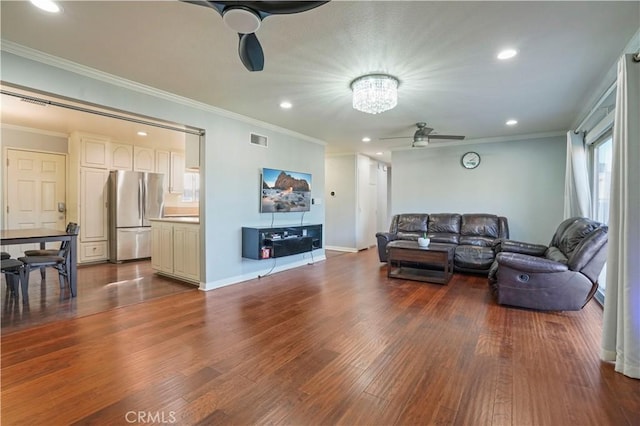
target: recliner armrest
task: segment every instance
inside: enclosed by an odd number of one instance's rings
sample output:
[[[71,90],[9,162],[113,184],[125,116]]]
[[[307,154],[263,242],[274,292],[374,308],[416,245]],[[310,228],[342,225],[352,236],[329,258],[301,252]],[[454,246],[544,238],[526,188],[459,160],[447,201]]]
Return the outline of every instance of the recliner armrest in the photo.
[[[494,246],[494,252],[498,253],[503,252],[517,253],[540,257],[544,255],[548,247],[540,244],[529,243],[512,240],[498,240]]]
[[[563,263],[553,261],[542,257],[538,257],[525,254],[515,253],[510,253],[502,252],[495,257],[500,266],[506,266],[519,271],[533,273],[545,273],[564,272],[569,270],[568,266]]]

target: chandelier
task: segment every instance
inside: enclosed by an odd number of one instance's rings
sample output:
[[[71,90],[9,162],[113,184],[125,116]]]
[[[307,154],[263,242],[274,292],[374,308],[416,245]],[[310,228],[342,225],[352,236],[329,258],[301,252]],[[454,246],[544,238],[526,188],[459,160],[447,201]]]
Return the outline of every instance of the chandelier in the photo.
[[[353,93],[353,108],[360,111],[371,114],[377,114],[394,108],[397,104],[397,91],[399,83],[398,79],[390,75],[384,74],[370,74],[359,77],[352,81],[351,86]]]

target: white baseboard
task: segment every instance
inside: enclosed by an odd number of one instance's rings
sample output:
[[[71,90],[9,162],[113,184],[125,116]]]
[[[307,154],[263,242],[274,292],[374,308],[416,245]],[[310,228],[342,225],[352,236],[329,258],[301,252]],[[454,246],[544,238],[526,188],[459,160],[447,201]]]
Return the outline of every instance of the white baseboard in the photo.
[[[355,248],[351,247],[330,246],[325,246],[326,251],[327,250],[331,250],[344,252],[357,253],[359,250]]]
[[[302,260],[286,264],[281,266],[277,266],[270,272],[270,267],[263,270],[226,278],[219,280],[205,283],[201,283],[199,289],[203,291],[208,291],[227,286],[258,278],[261,276],[270,275],[287,270],[307,265],[311,262],[310,258],[302,259]],[[326,260],[325,254],[313,257],[313,263]]]

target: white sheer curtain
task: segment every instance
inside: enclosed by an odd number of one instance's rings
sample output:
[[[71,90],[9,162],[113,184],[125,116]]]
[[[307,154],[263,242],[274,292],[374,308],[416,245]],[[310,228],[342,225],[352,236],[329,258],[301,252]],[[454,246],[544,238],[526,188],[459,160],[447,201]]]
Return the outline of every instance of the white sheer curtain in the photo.
[[[606,361],[615,361],[615,370],[627,376],[640,379],[640,106],[640,63],[635,62],[632,55],[624,55],[618,63],[617,94],[613,138],[613,146],[607,272],[602,345],[602,358]]]
[[[586,217],[591,217],[591,194],[589,180],[586,148],[584,142],[584,134],[571,131],[567,133],[567,146],[565,180],[564,211],[564,219],[577,216]]]

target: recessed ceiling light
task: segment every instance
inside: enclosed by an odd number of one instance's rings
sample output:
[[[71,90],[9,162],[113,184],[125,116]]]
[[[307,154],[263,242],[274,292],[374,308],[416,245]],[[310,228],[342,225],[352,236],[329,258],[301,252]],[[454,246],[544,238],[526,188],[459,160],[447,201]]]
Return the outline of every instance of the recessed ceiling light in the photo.
[[[497,58],[501,60],[504,60],[509,59],[514,57],[519,53],[514,49],[505,49],[498,53]]]
[[[138,130],[137,135],[142,136],[147,136],[147,133],[143,131],[139,131]]]
[[[58,13],[61,11],[61,7],[51,0],[30,0],[32,4],[42,10],[52,13]]]
[[[280,107],[284,109],[288,109],[292,108],[292,104],[291,103],[287,101],[284,101],[280,103]]]
[[[363,137],[362,140],[362,142],[370,142],[371,140],[371,138],[367,137]]]
[[[517,124],[518,122],[518,121],[514,119],[507,120],[505,124],[509,126],[513,126]]]
[[[383,152],[376,152],[376,155],[383,155]]]

